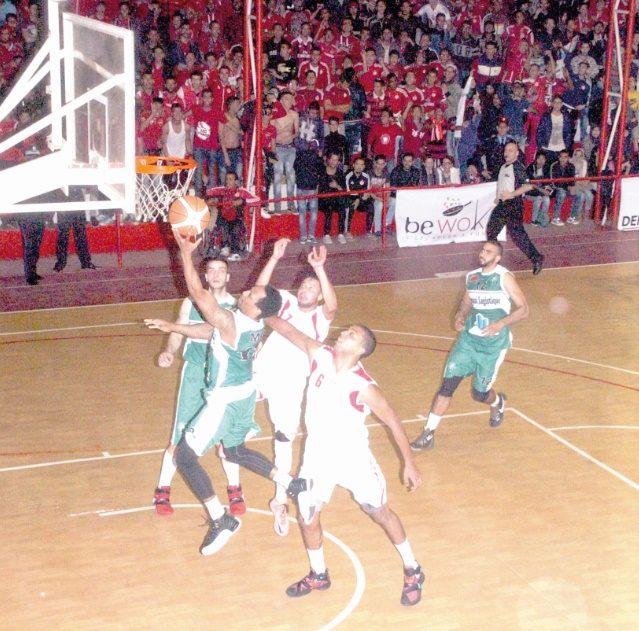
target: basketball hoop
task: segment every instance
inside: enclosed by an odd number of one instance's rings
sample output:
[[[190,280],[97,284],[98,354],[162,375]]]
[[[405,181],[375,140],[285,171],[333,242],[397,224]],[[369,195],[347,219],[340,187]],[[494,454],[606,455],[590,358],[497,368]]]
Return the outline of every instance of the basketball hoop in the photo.
[[[137,156],[136,161],[136,218],[141,221],[154,221],[160,218],[167,219],[169,207],[174,200],[188,194],[190,184],[197,164],[194,160],[157,156]]]

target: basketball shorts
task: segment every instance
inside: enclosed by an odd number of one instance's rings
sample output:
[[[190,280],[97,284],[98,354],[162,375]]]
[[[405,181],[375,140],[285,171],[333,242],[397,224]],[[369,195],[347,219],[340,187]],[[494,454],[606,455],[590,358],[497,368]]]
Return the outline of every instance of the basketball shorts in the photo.
[[[386,504],[387,499],[385,478],[369,447],[351,450],[343,454],[337,454],[334,449],[315,449],[310,439],[306,440],[303,461],[299,477],[313,480],[313,494],[315,498],[325,504],[329,503],[335,486],[340,486],[350,491],[355,499],[360,505],[367,504],[375,508],[380,508]]]
[[[199,413],[187,426],[185,430],[185,439],[198,456],[202,456],[214,445],[221,442],[227,447],[234,447],[243,443],[249,433],[253,436],[260,432],[260,428],[254,421],[255,404],[256,396],[254,388],[251,383],[247,393],[247,388],[216,388],[207,395],[206,404]]]
[[[180,386],[176,408],[176,412],[171,441],[171,445],[177,445],[181,439],[186,425],[195,417],[205,404],[204,392],[205,388],[205,366],[189,362],[185,362],[182,371]]]
[[[487,392],[492,386],[497,376],[498,371],[504,359],[508,348],[493,348],[489,346],[476,343],[468,333],[462,333],[451,351],[444,372],[444,378],[473,376],[473,387],[480,392]]]

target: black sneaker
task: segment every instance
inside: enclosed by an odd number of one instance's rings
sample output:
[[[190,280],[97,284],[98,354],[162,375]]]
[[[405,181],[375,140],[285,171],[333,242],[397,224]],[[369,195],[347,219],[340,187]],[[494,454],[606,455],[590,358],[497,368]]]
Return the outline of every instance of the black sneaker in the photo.
[[[311,493],[313,485],[311,480],[307,480],[303,478],[293,478],[290,483],[287,489],[287,495],[295,501],[298,507],[300,515],[306,524],[310,524],[315,514],[315,501]]]
[[[328,570],[322,573],[317,573],[312,570],[309,574],[300,581],[287,588],[286,594],[291,597],[297,597],[304,596],[315,590],[321,591],[326,590],[332,585],[328,574]]]
[[[405,606],[412,606],[417,604],[420,602],[422,593],[422,585],[425,580],[425,576],[420,566],[415,567],[417,568],[404,569],[404,582],[401,599],[401,604]]]
[[[434,446],[434,430],[425,429],[415,440],[410,443],[410,447],[415,451],[421,451],[427,449],[432,449]]]
[[[204,555],[208,556],[213,554],[220,550],[228,541],[241,527],[241,521],[229,513],[225,513],[219,519],[211,521],[210,529],[203,542],[200,552]]]
[[[505,405],[507,398],[504,393],[497,393],[498,401],[497,405],[492,405],[490,409],[490,427],[498,427],[502,422],[504,418]]]

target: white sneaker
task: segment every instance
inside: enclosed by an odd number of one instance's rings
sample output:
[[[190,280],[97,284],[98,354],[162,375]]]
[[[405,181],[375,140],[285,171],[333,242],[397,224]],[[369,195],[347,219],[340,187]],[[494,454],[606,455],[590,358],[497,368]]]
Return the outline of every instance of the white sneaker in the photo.
[[[274,529],[277,535],[283,537],[287,535],[289,531],[288,508],[288,504],[282,504],[278,503],[277,499],[273,498],[269,503],[269,507],[274,515]]]
[[[272,213],[271,213],[267,210],[265,208],[261,208],[261,209],[260,213],[262,218],[266,219],[270,219],[272,217]]]
[[[575,217],[570,217],[567,219],[567,223],[571,224],[576,225],[580,223],[579,219]]]
[[[337,238],[337,240],[340,244],[344,244],[346,243],[346,239],[345,235],[340,233]]]
[[[350,232],[346,232],[344,236],[345,236],[346,241],[353,241],[354,239],[353,235]]]
[[[325,235],[322,240],[322,241],[325,245],[329,245],[333,243],[333,241],[330,235]]]
[[[564,226],[564,222],[559,218],[554,218],[553,220],[552,218],[551,224],[555,226]]]
[[[306,238],[300,238],[299,243],[302,245],[306,244],[307,240]]]
[[[241,255],[237,253],[236,253],[228,255],[228,260],[231,261],[237,261],[241,260]]]

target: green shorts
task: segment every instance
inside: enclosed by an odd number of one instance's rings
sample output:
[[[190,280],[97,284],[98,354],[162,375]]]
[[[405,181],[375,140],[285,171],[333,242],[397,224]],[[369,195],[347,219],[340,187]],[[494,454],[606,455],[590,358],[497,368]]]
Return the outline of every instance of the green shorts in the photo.
[[[184,430],[187,425],[200,411],[206,403],[204,395],[205,385],[205,366],[190,362],[185,362],[182,371],[175,418],[171,440],[171,445],[177,445],[182,437]]]
[[[253,431],[253,435],[260,432],[259,426],[255,423],[254,418],[256,395],[254,389],[249,396],[230,400],[225,388],[218,388],[208,394],[206,404],[199,413],[187,426],[185,432],[185,439],[198,456],[202,456],[214,445],[221,442],[227,447],[234,447],[244,443],[249,432]]]
[[[444,378],[473,376],[473,388],[480,392],[488,392],[497,377],[498,371],[504,359],[510,343],[505,347],[501,344],[492,346],[485,343],[483,337],[475,341],[472,335],[463,331],[450,353],[444,372]]]

